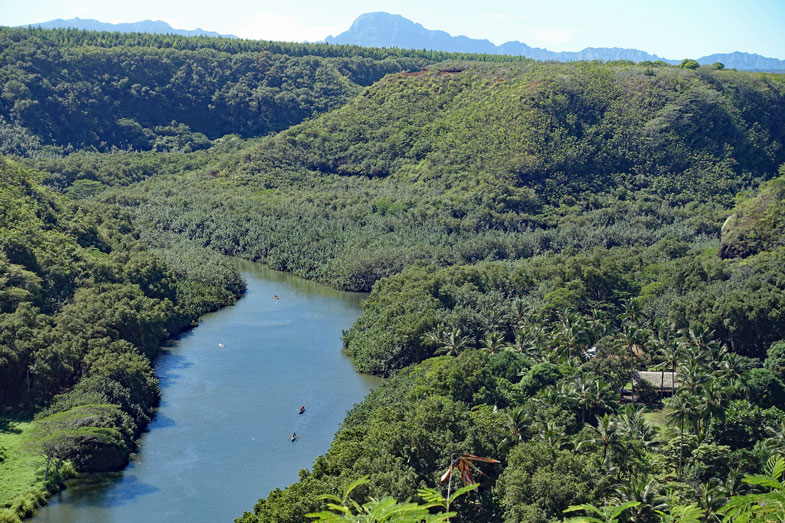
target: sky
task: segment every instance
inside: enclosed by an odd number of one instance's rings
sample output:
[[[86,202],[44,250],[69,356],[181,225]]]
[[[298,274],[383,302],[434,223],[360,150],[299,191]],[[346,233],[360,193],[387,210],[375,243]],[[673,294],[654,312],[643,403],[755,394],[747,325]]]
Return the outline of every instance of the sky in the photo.
[[[430,29],[440,29],[452,34],[488,39],[497,45],[512,40],[555,51],[575,51],[588,47],[620,47],[640,49],[670,59],[695,58],[715,53],[743,51],[785,60],[785,0],[538,0],[471,1],[465,0],[344,0],[333,2],[322,0],[211,0],[137,0],[118,2],[103,0],[0,0],[0,25],[15,26],[61,18],[91,18],[113,23],[160,19],[179,29],[202,29],[254,39],[294,41],[318,41],[346,30],[358,15],[380,10],[402,15]]]

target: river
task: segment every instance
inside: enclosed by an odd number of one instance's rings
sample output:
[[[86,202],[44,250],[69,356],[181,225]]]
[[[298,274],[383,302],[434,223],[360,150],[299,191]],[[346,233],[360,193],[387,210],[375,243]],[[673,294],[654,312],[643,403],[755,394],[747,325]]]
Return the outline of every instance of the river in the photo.
[[[300,468],[310,468],[315,458],[326,451],[347,410],[362,399],[380,380],[357,374],[341,350],[341,331],[348,328],[360,313],[360,302],[364,295],[341,292],[248,262],[238,262],[249,287],[246,295],[235,305],[205,316],[199,326],[178,337],[156,363],[156,372],[161,381],[162,401],[156,417],[142,436],[138,450],[123,473],[88,476],[75,481],[40,510],[33,521],[51,523],[229,522],[241,515],[271,490],[297,481]],[[300,438],[292,443],[287,436],[295,431]],[[306,405],[305,414],[298,415],[299,406]]]

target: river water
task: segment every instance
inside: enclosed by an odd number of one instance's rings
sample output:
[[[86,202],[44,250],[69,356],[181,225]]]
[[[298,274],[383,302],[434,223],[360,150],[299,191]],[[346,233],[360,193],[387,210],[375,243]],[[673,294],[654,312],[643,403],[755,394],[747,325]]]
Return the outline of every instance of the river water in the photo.
[[[156,372],[161,381],[162,399],[159,411],[140,441],[140,447],[123,473],[98,475],[77,480],[43,507],[32,521],[62,523],[226,522],[238,517],[272,489],[296,482],[300,468],[310,468],[315,458],[326,451],[347,410],[362,399],[380,380],[357,374],[341,350],[341,331],[348,328],[360,313],[361,294],[344,293],[246,262],[239,262],[249,291],[236,305],[205,316],[199,326],[179,337],[156,362]],[[295,431],[300,438],[292,443],[287,436]],[[298,415],[299,406],[306,405],[305,414]]]

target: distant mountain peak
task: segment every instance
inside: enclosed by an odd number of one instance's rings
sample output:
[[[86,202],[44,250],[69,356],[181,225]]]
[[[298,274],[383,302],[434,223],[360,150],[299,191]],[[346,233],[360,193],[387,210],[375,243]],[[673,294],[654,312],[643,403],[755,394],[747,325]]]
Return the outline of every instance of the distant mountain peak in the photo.
[[[185,36],[201,36],[231,38],[237,38],[237,36],[229,34],[221,34],[199,28],[192,30],[176,29],[163,20],[145,20],[136,22],[112,24],[93,19],[85,19],[76,17],[69,19],[57,19],[44,22],[25,25],[25,27],[38,27],[47,29],[64,28],[80,29],[94,31],[120,32],[124,33],[133,32],[163,34],[175,34]]]
[[[348,30],[336,36],[328,36],[324,41],[333,44],[346,44],[370,47],[391,47],[456,52],[495,54],[521,55],[538,60],[572,61],[583,60],[630,60],[636,62],[662,60],[672,64],[677,64],[682,60],[669,60],[641,50],[616,47],[608,48],[588,47],[580,51],[572,52],[556,52],[541,48],[532,47],[520,41],[510,41],[498,46],[486,39],[475,39],[464,36],[453,36],[444,31],[427,29],[420,24],[412,21],[400,15],[383,12],[372,12],[363,14],[356,18]],[[737,51],[732,53],[714,54],[698,58],[697,61],[702,64],[721,62],[728,68],[744,70],[785,72],[785,61]]]

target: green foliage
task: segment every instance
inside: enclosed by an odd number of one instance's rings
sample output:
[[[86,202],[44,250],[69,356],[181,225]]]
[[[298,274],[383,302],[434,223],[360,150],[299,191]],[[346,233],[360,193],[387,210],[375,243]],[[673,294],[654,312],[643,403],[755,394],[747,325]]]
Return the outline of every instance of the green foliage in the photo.
[[[723,258],[731,258],[744,257],[763,251],[776,250],[784,245],[785,231],[785,177],[780,177],[769,181],[763,185],[754,197],[741,199],[734,209],[734,213],[727,219],[722,228],[722,240],[720,253]]]
[[[564,510],[565,513],[580,511],[586,512],[590,514],[595,514],[599,517],[589,516],[582,516],[570,518],[566,521],[577,523],[618,523],[622,514],[627,510],[640,506],[640,502],[628,501],[617,506],[609,505],[610,506],[599,507],[589,504],[571,506]]]
[[[764,362],[764,366],[776,374],[781,379],[785,378],[785,340],[784,340],[773,343],[768,349],[766,358]]]
[[[697,69],[701,66],[700,65],[696,60],[692,59],[684,59],[679,65],[680,68],[687,69]]]
[[[748,390],[748,395],[750,402],[763,408],[767,408],[775,406],[781,406],[785,404],[785,385],[771,370],[762,368],[749,371],[745,377],[745,384]]]
[[[785,419],[785,414],[777,408],[764,409],[745,400],[735,400],[730,402],[725,409],[721,420],[712,423],[710,430],[711,439],[722,445],[726,445],[734,450],[742,448],[752,448],[756,442],[761,441],[767,435],[766,427],[776,426]]]
[[[551,363],[542,362],[535,365],[523,376],[520,383],[520,387],[523,393],[529,396],[532,396],[547,387],[555,384],[564,375],[558,366]]]
[[[114,148],[163,151],[190,151],[208,147],[211,140],[233,132],[248,137],[279,131],[312,116],[339,106],[387,73],[416,69],[455,55],[425,51],[369,50],[356,47],[241,41],[227,43],[226,39],[186,38],[170,35],[92,33],[83,31],[2,28],[0,35],[1,78],[4,84],[0,110],[0,135],[14,135],[14,140],[3,144],[4,153],[43,155],[41,144],[54,144],[70,152],[74,147],[108,151]],[[498,57],[497,61],[518,61],[522,59]]]
[[[568,506],[590,501],[596,497],[596,489],[602,473],[590,457],[579,455],[569,451],[559,451],[546,444],[533,442],[529,442],[516,446],[510,454],[507,466],[500,478],[496,488],[496,494],[500,498],[504,513],[505,521],[548,521],[560,515]],[[535,519],[528,519],[535,513],[540,515]]]
[[[732,521],[742,523],[761,521],[777,521],[785,518],[785,485],[781,482],[785,466],[785,459],[779,457],[770,459],[765,468],[763,474],[751,475],[746,476],[743,481],[748,484],[758,486],[769,492],[749,494],[732,498],[720,511],[725,517],[722,521]]]
[[[331,502],[326,505],[334,512],[325,511],[305,515],[313,518],[317,521],[334,522],[363,522],[374,523],[388,522],[409,523],[432,522],[448,522],[449,518],[455,516],[456,512],[449,512],[449,505],[460,496],[478,487],[479,484],[468,485],[457,490],[447,499],[434,489],[421,489],[417,492],[421,498],[425,500],[426,504],[422,505],[410,502],[397,502],[392,498],[388,497],[380,500],[372,499],[362,505],[350,498],[351,493],[359,486],[370,483],[369,477],[365,476],[350,484],[346,489],[342,498],[328,494],[319,497]],[[443,508],[444,512],[437,514],[433,514],[428,511],[436,507]]]

